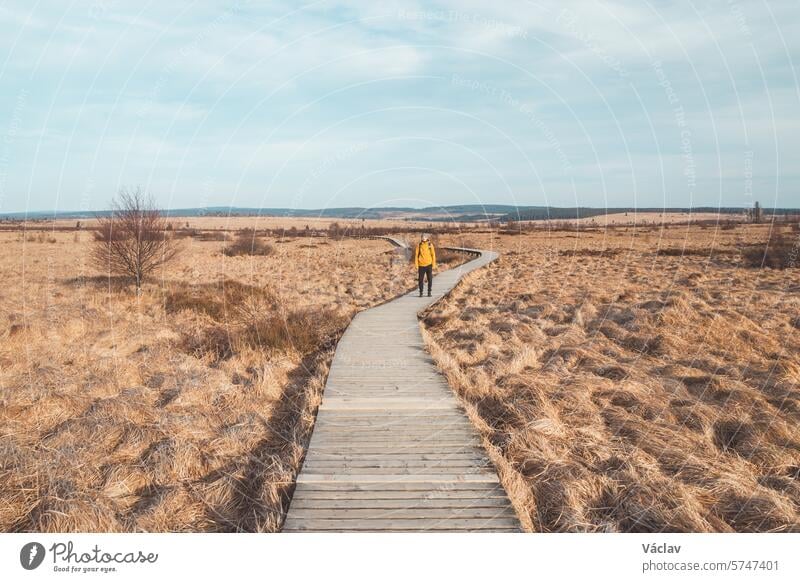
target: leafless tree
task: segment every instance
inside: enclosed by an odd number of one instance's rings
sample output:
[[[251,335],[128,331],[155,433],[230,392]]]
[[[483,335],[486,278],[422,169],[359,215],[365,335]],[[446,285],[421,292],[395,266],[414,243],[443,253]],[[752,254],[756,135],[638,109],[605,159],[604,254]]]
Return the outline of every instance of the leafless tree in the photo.
[[[176,257],[179,251],[178,243],[168,230],[168,222],[155,205],[153,198],[145,194],[138,188],[133,191],[121,190],[116,199],[112,203],[112,211],[108,215],[99,217],[99,226],[95,234],[94,246],[91,255],[92,261],[97,268],[111,274],[126,276],[134,280],[138,292],[144,279],[157,268],[166,265]]]

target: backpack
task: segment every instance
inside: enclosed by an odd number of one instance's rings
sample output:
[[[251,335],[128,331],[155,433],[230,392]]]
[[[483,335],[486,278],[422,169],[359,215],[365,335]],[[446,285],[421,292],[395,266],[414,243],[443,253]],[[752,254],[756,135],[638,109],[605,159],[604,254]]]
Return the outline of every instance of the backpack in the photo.
[[[429,241],[420,241],[420,242],[417,246],[416,253],[416,257],[417,261],[419,260],[422,247],[423,243],[427,244],[427,245],[429,252],[433,244]]]

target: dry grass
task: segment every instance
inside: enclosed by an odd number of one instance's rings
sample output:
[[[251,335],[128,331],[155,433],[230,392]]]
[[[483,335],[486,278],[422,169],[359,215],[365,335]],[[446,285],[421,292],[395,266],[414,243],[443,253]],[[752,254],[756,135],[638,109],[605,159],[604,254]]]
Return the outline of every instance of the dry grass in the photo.
[[[485,236],[477,243],[504,253],[496,263],[473,274],[444,301],[434,306],[425,319],[425,333],[430,349],[482,433],[516,505],[531,529],[542,531],[800,531],[800,298],[799,270],[751,269],[740,251],[758,245],[763,250],[769,226],[746,226],[722,230],[684,227],[644,232],[640,229],[574,235],[541,233],[507,237]],[[785,231],[785,238],[796,251],[799,234]],[[658,248],[683,249],[688,252],[656,252]]]
[[[317,244],[288,239],[269,256],[223,256],[225,242],[183,238],[184,251],[178,262],[142,288],[140,296],[121,282],[96,275],[86,266],[91,233],[56,232],[39,242],[26,240],[18,233],[0,233],[0,276],[0,521],[0,531],[274,531],[280,528],[287,500],[308,439],[336,340],[354,313],[414,286],[415,274],[405,261],[397,261],[387,242],[366,240],[321,241]]]
[[[499,262],[474,274],[426,317],[426,335],[434,354],[484,436],[504,482],[530,529],[545,531],[781,531],[800,529],[800,391],[798,269],[759,269],[748,267],[747,249],[766,246],[768,226],[718,230],[698,227],[634,228],[592,233],[546,232],[509,236],[469,233],[471,240],[443,239],[441,243],[501,249]],[[0,512],[1,531],[277,531],[311,430],[335,342],[352,314],[414,286],[414,270],[382,241],[282,238],[269,256],[224,256],[225,241],[188,237],[181,260],[137,295],[119,281],[96,276],[86,265],[90,233],[59,232],[38,236],[0,233]],[[783,232],[794,253],[798,234]]]

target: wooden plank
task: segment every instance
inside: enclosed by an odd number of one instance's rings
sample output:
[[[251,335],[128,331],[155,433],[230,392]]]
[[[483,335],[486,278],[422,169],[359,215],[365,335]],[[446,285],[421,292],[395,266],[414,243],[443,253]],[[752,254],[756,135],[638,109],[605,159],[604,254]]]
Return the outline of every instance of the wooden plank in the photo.
[[[377,478],[385,478],[387,482],[394,482],[407,477],[413,477],[422,480],[428,480],[442,478],[446,481],[450,481],[457,473],[460,477],[489,476],[496,476],[491,468],[478,468],[459,466],[444,466],[440,467],[410,467],[406,469],[396,468],[365,467],[343,468],[310,467],[309,471],[319,478],[326,477],[342,480],[352,480],[365,479],[372,482]]]
[[[466,445],[462,442],[452,442],[449,446],[457,448],[445,448],[444,444],[426,441],[403,442],[387,441],[379,443],[367,440],[347,440],[343,441],[330,441],[319,447],[314,448],[313,453],[323,453],[325,457],[330,459],[332,453],[336,455],[348,455],[364,451],[375,453],[387,452],[386,454],[398,453],[415,454],[438,454],[443,457],[460,452],[470,452],[480,447],[480,443],[476,441]],[[309,459],[318,458],[311,455]]]
[[[424,441],[431,442],[449,442],[454,443],[465,442],[480,443],[477,438],[465,431],[461,432],[451,431],[441,431],[415,432],[408,435],[398,431],[364,431],[342,432],[327,430],[320,433],[318,439],[324,439],[328,442],[372,442],[376,443],[381,442],[391,443],[418,442]]]
[[[413,426],[415,428],[419,427],[444,428],[456,427],[474,430],[463,415],[454,412],[450,413],[432,414],[421,411],[409,411],[404,415],[379,415],[356,417],[337,413],[322,415],[317,422],[317,426],[328,425],[338,427],[368,428],[373,426],[382,427],[386,426],[391,427]]]
[[[371,399],[364,399],[355,403],[351,402],[339,402],[329,403],[320,407],[320,411],[324,412],[326,416],[340,418],[369,419],[378,417],[393,418],[404,418],[410,415],[430,417],[456,417],[463,418],[463,410],[453,403],[440,400],[418,400],[421,404],[416,406],[396,401],[403,400],[395,396],[391,398]]]
[[[443,458],[430,460],[416,459],[409,459],[381,458],[350,460],[338,459],[325,459],[313,458],[307,459],[305,467],[309,470],[313,468],[340,468],[344,470],[359,468],[373,468],[388,469],[392,468],[403,469],[415,467],[433,468],[448,467],[485,467],[486,459],[465,458]]]
[[[292,503],[298,503],[298,507],[320,503],[326,503],[339,502],[347,506],[370,506],[374,504],[391,503],[399,503],[411,506],[445,506],[449,504],[482,506],[493,503],[504,504],[510,503],[503,489],[487,491],[465,490],[457,490],[438,493],[434,495],[421,491],[354,491],[350,490],[340,491],[328,491],[310,490],[296,494]]]
[[[450,507],[455,509],[469,507],[481,508],[494,507],[511,507],[506,497],[463,497],[435,498],[425,497],[416,499],[407,497],[401,498],[387,499],[372,497],[336,499],[300,497],[292,501],[292,506],[294,510],[315,508],[324,509],[404,509],[414,507],[427,507],[433,509],[444,509]]]
[[[312,438],[308,453],[323,451],[327,453],[340,451],[344,454],[378,454],[382,452],[426,453],[433,454],[459,453],[474,452],[485,457],[485,452],[480,441],[476,436],[468,439],[453,438],[429,440],[424,437],[404,438],[394,438],[390,437],[377,439],[358,439],[351,437],[325,439],[324,441],[320,438],[316,439]],[[352,442],[354,446],[347,446],[347,442]]]
[[[281,530],[287,534],[320,533],[356,533],[360,534],[371,533],[389,533],[410,534],[421,531],[424,532],[431,531],[434,533],[458,533],[467,534],[472,532],[483,533],[520,533],[520,528],[482,528],[478,530],[462,529],[452,529],[444,528],[433,530],[420,530],[416,528],[404,529],[390,529],[386,528],[374,529],[369,528],[356,530],[340,528],[327,529],[323,527],[315,527],[314,529],[308,530],[300,530],[288,528]]]
[[[444,410],[454,410],[459,411],[463,409],[455,403],[450,395],[443,395],[440,399],[428,398],[409,398],[393,395],[391,399],[366,397],[360,398],[329,398],[319,409],[323,411],[360,411],[385,412],[397,410],[419,410],[423,411]]]
[[[519,523],[515,517],[481,518],[472,519],[468,518],[394,519],[375,519],[371,520],[359,519],[295,519],[289,516],[283,529],[290,531],[314,531],[322,529],[330,531],[422,531],[455,530],[479,531],[483,529],[506,529],[510,531],[519,531]]]
[[[306,489],[296,491],[292,503],[311,503],[317,500],[336,500],[356,504],[397,500],[406,503],[416,504],[429,503],[433,504],[438,501],[454,501],[459,503],[466,502],[472,504],[477,504],[499,500],[505,503],[509,502],[504,490],[500,488],[492,489],[471,489],[449,490],[439,492],[424,490],[340,490]]]
[[[399,409],[392,411],[378,408],[368,409],[361,411],[342,408],[332,410],[326,407],[321,410],[326,420],[351,420],[355,422],[367,422],[375,420],[404,420],[416,418],[431,421],[442,420],[465,421],[464,412],[456,407],[438,407],[424,408],[420,407]]]
[[[458,438],[473,436],[474,432],[467,427],[459,423],[437,425],[433,423],[429,424],[414,422],[410,419],[408,424],[404,425],[397,421],[367,425],[341,423],[330,421],[323,423],[318,427],[322,436],[339,438],[357,436],[378,437],[429,436],[434,435],[439,437],[454,436]]]
[[[467,490],[474,491],[491,491],[500,487],[499,483],[481,482],[452,482],[432,484],[428,482],[399,481],[386,483],[376,482],[327,482],[297,482],[296,491],[300,492],[308,490],[325,491],[410,491],[436,493],[452,491],[463,491]]]
[[[318,420],[331,423],[351,423],[357,425],[368,425],[377,422],[405,422],[414,420],[429,424],[457,424],[465,426],[470,426],[463,413],[457,409],[449,410],[435,410],[409,409],[401,413],[385,414],[378,412],[371,414],[353,414],[343,411],[323,411]]]
[[[473,507],[469,506],[442,508],[420,507],[376,508],[295,508],[292,518],[296,520],[341,519],[352,520],[356,519],[375,520],[398,519],[483,519],[491,520],[506,518],[514,518],[516,515],[511,505],[503,507]]]
[[[308,466],[308,470],[311,474],[344,476],[343,475],[357,476],[364,475],[381,475],[402,477],[408,475],[425,475],[429,476],[450,475],[463,472],[472,475],[492,474],[493,469],[474,464],[458,463],[443,464],[439,463],[429,466],[415,464],[402,467],[391,466],[393,467],[376,466],[376,464],[368,464],[361,466],[353,466],[337,464],[330,465],[326,464],[315,463]]]
[[[306,456],[305,462],[400,462],[435,462],[443,460],[458,461],[476,461],[485,462],[485,458],[477,452],[459,452],[447,454],[410,452],[365,454],[361,453],[354,454],[330,453],[319,454],[318,450]]]
[[[361,467],[335,467],[314,465],[309,467],[308,471],[315,475],[324,476],[334,476],[338,478],[350,477],[354,479],[363,476],[373,477],[380,476],[385,477],[391,481],[391,477],[402,478],[409,476],[429,477],[450,476],[461,474],[473,476],[494,474],[492,468],[466,465],[441,465],[429,467],[419,466],[412,466],[404,468],[398,467],[377,467],[373,466]]]
[[[372,439],[366,438],[334,439],[326,440],[324,447],[330,450],[333,447],[340,447],[347,448],[383,446],[386,447],[392,446],[410,448],[423,448],[442,445],[455,446],[469,445],[472,446],[480,446],[480,442],[477,438],[473,439],[456,439],[440,440],[434,437],[427,438],[405,439],[398,438]],[[312,437],[311,446],[315,446],[315,441]]]
[[[318,427],[321,434],[328,434],[332,436],[349,436],[361,434],[372,436],[389,435],[421,435],[421,436],[434,434],[442,436],[449,435],[470,436],[474,434],[474,429],[463,423],[443,424],[439,425],[435,423],[425,424],[416,424],[403,426],[399,421],[392,423],[379,423],[373,426],[348,425],[347,423],[338,423],[334,421],[323,421]]]
[[[372,435],[368,434],[354,434],[346,436],[322,435],[316,439],[312,438],[310,446],[313,447],[323,439],[326,447],[335,446],[339,447],[346,446],[354,447],[369,446],[400,447],[404,446],[411,447],[446,445],[454,446],[465,445],[480,446],[481,442],[477,438],[459,434],[449,435],[432,433],[425,435],[400,435],[392,433],[385,433]]]
[[[393,483],[414,482],[431,484],[431,489],[440,484],[472,482],[477,483],[499,483],[496,474],[479,473],[475,474],[466,473],[434,474],[405,474],[401,475],[393,474],[372,474],[368,473],[356,475],[308,473],[303,471],[297,476],[297,483],[323,482],[372,483]]]
[[[378,418],[367,421],[353,421],[345,419],[334,419],[328,418],[324,420],[318,421],[318,428],[324,431],[328,430],[337,434],[364,433],[403,432],[404,427],[409,433],[431,433],[442,434],[443,432],[473,434],[474,430],[467,423],[466,419],[454,419],[447,421],[432,419],[428,422],[410,414],[405,422],[401,419],[384,419]]]

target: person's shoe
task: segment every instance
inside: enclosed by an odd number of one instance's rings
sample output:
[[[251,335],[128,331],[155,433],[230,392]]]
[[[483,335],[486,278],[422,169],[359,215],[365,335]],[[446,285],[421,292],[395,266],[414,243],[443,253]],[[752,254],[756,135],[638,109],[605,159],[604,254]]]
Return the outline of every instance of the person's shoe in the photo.
[[[433,296],[431,295],[433,294],[429,291],[427,295],[429,297]]]
[[[421,290],[419,293],[419,297],[423,297],[423,293]]]

